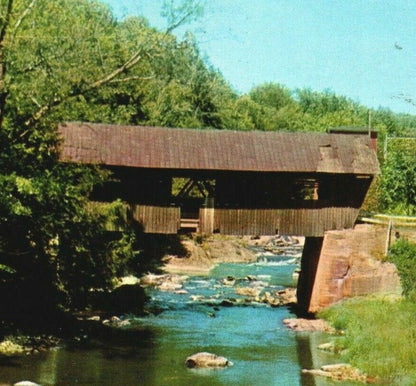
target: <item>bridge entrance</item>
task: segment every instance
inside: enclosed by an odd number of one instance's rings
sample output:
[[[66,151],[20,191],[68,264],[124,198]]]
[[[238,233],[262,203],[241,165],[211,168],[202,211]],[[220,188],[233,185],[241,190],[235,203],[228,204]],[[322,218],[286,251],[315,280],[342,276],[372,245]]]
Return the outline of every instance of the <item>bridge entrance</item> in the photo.
[[[179,231],[186,232],[199,232],[200,228],[200,210],[203,208],[214,208],[215,186],[215,180],[211,179],[198,179],[194,177],[187,178],[185,177],[172,177],[172,188],[171,192],[172,196],[172,202],[175,206],[180,208],[180,227]]]

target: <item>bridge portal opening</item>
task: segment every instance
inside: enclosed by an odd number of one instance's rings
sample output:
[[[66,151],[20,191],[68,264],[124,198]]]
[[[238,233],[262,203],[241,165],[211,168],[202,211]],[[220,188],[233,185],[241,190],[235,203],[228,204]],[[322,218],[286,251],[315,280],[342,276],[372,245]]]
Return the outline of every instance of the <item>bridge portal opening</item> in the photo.
[[[171,185],[171,200],[173,205],[180,208],[180,228],[183,230],[199,230],[200,210],[204,208],[214,208],[215,189],[216,183],[215,179],[211,179],[190,177],[173,177]]]

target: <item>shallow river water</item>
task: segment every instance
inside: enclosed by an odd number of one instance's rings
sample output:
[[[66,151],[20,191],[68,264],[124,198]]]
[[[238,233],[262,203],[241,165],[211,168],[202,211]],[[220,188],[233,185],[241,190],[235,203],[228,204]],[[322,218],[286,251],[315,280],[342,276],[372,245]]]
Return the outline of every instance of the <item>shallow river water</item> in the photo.
[[[296,316],[286,307],[275,308],[257,303],[227,307],[220,304],[226,298],[238,298],[234,287],[261,284],[268,292],[293,285],[292,273],[296,267],[295,258],[276,257],[261,257],[257,263],[247,264],[220,264],[207,277],[192,277],[183,284],[188,294],[177,294],[152,290],[148,292],[152,299],[149,306],[152,313],[147,317],[124,316],[131,321],[131,325],[119,333],[93,340],[89,340],[71,347],[60,348],[48,352],[0,362],[0,385],[29,380],[42,385],[184,385],[318,385],[334,385],[334,382],[301,375],[301,368],[310,368],[335,361],[332,356],[314,349],[316,345],[326,341],[325,335],[320,333],[295,333],[285,328],[281,320]],[[200,351],[207,351],[226,357],[235,364],[231,367],[219,370],[201,370],[187,369],[184,364],[186,357]],[[255,276],[255,281],[239,280],[232,286],[222,284],[223,277],[244,278],[248,275]],[[335,383],[340,386],[353,383]]]

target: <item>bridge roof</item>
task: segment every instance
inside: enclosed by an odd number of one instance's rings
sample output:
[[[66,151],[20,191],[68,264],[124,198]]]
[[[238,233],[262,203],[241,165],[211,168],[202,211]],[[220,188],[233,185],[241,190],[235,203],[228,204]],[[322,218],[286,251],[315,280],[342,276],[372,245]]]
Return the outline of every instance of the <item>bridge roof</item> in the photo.
[[[307,172],[362,174],[377,174],[379,170],[377,158],[372,148],[370,139],[367,135],[296,132],[298,133],[247,131],[183,129],[70,122],[59,125],[59,131],[63,140],[61,156],[62,161],[143,168],[233,171],[277,172]]]

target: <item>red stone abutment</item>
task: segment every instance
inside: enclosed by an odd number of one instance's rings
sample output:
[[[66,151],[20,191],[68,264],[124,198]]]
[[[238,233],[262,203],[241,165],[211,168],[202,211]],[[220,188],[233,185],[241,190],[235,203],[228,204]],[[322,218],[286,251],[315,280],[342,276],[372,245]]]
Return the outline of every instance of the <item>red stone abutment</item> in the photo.
[[[390,236],[386,227],[366,224],[358,224],[352,229],[325,232],[324,237],[306,237],[301,264],[301,272],[299,277],[297,293],[298,299],[298,306],[301,313],[315,313],[341,300],[357,296],[373,294],[401,294],[400,280],[395,266],[391,263],[385,261],[386,245],[386,238]]]

